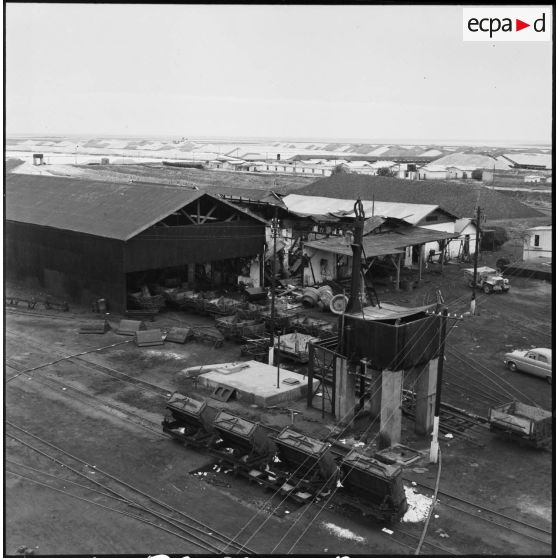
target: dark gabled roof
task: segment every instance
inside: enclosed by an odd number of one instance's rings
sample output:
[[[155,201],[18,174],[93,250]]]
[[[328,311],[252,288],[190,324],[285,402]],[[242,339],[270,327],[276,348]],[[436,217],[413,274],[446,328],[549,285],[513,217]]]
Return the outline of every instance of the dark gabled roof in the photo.
[[[209,196],[261,222],[266,222],[248,211],[200,190],[191,190],[158,184],[132,183],[117,183],[21,174],[11,174],[6,176],[6,187],[5,216],[7,220],[40,225],[126,241],[183,207],[204,196]]]
[[[320,180],[296,190],[296,195],[329,197],[355,200],[359,197],[364,201],[400,202],[422,204],[435,204],[459,217],[473,217],[477,206],[481,206],[488,220],[515,218],[542,217],[543,214],[512,198],[483,186],[478,183],[466,184],[454,183],[442,180],[422,180],[416,181],[389,177],[348,174],[338,174]]]

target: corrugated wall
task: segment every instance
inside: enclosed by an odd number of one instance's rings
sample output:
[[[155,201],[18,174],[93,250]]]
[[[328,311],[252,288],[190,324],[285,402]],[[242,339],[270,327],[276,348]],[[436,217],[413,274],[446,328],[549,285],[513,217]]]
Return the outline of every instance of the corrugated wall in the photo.
[[[6,221],[4,246],[5,252],[5,268],[7,278],[18,280],[30,280],[35,282],[46,290],[63,298],[87,304],[96,298],[103,297],[109,301],[109,308],[116,310],[122,308],[125,301],[125,276],[123,268],[123,243],[117,240],[109,239],[36,225]]]
[[[265,238],[265,231],[264,224],[237,222],[221,222],[196,225],[192,225],[152,229],[143,232],[126,243],[124,261],[125,271],[129,272],[168,267],[180,266],[189,263],[204,263],[231,258],[253,256],[261,254],[264,248]]]

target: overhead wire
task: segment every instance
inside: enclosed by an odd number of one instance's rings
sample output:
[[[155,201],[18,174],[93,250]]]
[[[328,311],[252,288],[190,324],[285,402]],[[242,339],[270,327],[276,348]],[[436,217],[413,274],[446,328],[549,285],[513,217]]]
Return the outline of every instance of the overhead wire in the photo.
[[[327,500],[324,501],[324,503],[318,512],[310,522],[306,529],[300,536],[290,550],[295,547],[297,543],[307,531],[310,527],[312,523],[318,516],[328,503],[332,500],[339,485],[337,485]],[[275,551],[279,545],[286,537],[289,533],[294,527],[302,518],[304,514],[308,509],[300,515],[295,522],[275,547],[272,551]],[[420,378],[427,368],[426,365],[414,381],[413,386],[418,382]],[[366,433],[370,430],[379,417],[375,417],[371,422],[365,432]],[[344,478],[338,482],[342,483],[346,478],[349,473],[354,467],[351,465],[348,473]],[[388,418],[388,420],[393,416],[396,411],[394,409]],[[328,479],[324,486],[325,488],[331,479]],[[378,432],[372,441],[373,441],[379,436]],[[438,341],[437,339],[433,339],[429,344],[433,343],[434,341]],[[448,336],[450,332],[447,332],[446,337]]]
[[[413,350],[415,345],[419,342],[421,338],[427,331],[425,324],[423,327],[415,332],[414,336],[410,338],[407,347],[407,353],[403,355],[406,356]],[[338,419],[337,424],[338,426],[343,424],[344,420],[350,416],[351,412],[349,411],[347,415]],[[343,429],[340,430],[335,441],[340,439],[345,431],[350,425],[346,425]],[[253,518],[238,532],[237,536],[256,518],[259,513],[258,511]],[[253,534],[252,537],[262,528],[269,519],[269,515],[260,526]],[[293,474],[294,475],[306,462],[310,457],[309,455],[301,464]],[[378,418],[377,416],[369,426],[367,430],[371,429]],[[279,507],[289,496],[285,496],[281,503],[276,507]],[[313,466],[317,465],[320,459],[318,459]],[[417,338],[412,345],[413,337]],[[379,385],[375,393],[381,389]],[[280,492],[278,490],[274,495]],[[250,537],[247,542],[251,541]],[[269,500],[271,501],[273,495]]]
[[[336,491],[339,486],[337,486],[332,493],[328,498],[322,505],[318,511],[310,521],[306,528],[291,546],[288,551],[288,553],[292,553],[291,552],[306,533],[310,527],[320,514],[334,497]],[[428,367],[424,367],[420,374],[417,377],[413,385],[414,386],[419,381],[420,377],[425,371]],[[452,326],[446,334],[445,340],[450,335],[451,331],[455,326]],[[283,537],[280,542],[285,539],[288,533],[294,526],[294,524],[287,532]],[[296,519],[295,524],[301,519],[304,513],[304,512]],[[342,483],[347,477],[349,473],[340,481]],[[279,542],[272,552],[273,552],[278,548]],[[379,436],[379,432],[374,438],[375,439]],[[350,466],[350,471],[355,467]],[[392,417],[395,412],[395,410],[391,414]]]

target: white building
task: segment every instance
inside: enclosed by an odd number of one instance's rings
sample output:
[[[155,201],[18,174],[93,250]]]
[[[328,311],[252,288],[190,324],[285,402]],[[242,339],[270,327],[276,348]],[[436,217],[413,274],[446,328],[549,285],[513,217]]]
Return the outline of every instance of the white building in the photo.
[[[526,230],[526,237],[524,238],[523,261],[532,261],[541,258],[552,258],[552,244],[553,238],[551,225],[541,226],[531,228]]]
[[[427,165],[418,170],[419,179],[424,180],[434,180],[439,179],[443,180],[447,179],[448,175],[446,167],[441,166],[437,165]]]

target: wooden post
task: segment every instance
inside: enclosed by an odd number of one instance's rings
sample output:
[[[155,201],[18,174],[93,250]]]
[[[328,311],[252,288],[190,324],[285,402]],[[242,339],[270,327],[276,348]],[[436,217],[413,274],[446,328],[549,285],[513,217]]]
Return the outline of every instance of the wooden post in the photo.
[[[422,268],[424,252],[424,244],[421,244],[419,250],[419,283],[422,279]]]

